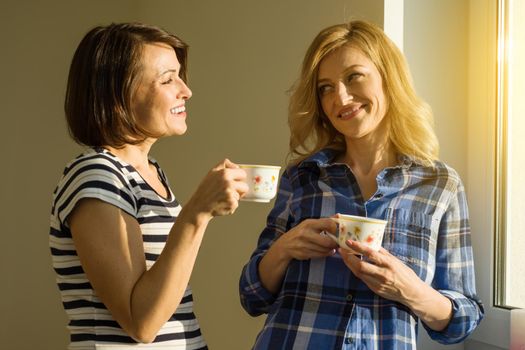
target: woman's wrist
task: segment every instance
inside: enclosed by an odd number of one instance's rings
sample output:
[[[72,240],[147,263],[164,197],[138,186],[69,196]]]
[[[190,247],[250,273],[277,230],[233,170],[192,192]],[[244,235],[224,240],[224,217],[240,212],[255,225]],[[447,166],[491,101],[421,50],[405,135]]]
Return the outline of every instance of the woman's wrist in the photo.
[[[286,270],[291,260],[291,258],[282,247],[282,242],[278,238],[270,247],[260,262],[258,267],[262,285],[265,288],[273,294],[277,293],[278,289],[279,289]]]
[[[194,225],[198,227],[204,225],[205,227],[214,216],[210,213],[205,211],[198,208],[199,207],[192,204],[194,203],[190,200],[182,209],[177,218],[177,221],[182,221]]]
[[[405,305],[409,307],[416,315],[423,322],[432,329],[436,331],[440,331],[446,328],[452,317],[453,309],[451,300],[440,293],[428,285],[421,281],[420,285],[414,286],[410,289],[415,292],[414,296],[407,299]]]

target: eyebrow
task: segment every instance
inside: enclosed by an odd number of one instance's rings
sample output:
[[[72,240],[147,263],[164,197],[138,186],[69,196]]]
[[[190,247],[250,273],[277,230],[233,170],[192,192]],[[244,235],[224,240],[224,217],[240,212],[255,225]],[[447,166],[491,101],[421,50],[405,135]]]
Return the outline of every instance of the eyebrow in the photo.
[[[367,67],[361,64],[355,64],[346,68],[343,72],[343,74],[347,74],[350,71],[358,67],[362,68],[367,69]],[[330,79],[328,78],[321,78],[323,79],[318,79],[317,81],[318,85],[320,82],[330,81]]]
[[[158,75],[159,77],[164,75],[168,73],[177,73],[177,69],[168,69],[162,72]]]

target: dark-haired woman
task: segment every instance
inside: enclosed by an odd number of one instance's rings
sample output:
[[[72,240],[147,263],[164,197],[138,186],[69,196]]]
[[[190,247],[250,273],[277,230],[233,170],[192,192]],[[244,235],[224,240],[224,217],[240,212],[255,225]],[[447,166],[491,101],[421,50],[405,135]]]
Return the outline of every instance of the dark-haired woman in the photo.
[[[71,63],[66,96],[65,110],[70,133],[75,141],[86,147],[86,151],[67,165],[54,193],[51,219],[50,246],[63,304],[69,318],[70,349],[157,349],[206,349],[192,306],[192,293],[188,283],[206,227],[214,216],[232,214],[237,207],[239,198],[247,191],[244,171],[226,159],[210,170],[183,209],[176,199],[160,166],[148,153],[158,138],[185,134],[186,128],[186,103],[192,94],[186,83],[187,45],[177,37],[157,27],[134,23],[123,23],[94,28],[85,35],[78,47]]]

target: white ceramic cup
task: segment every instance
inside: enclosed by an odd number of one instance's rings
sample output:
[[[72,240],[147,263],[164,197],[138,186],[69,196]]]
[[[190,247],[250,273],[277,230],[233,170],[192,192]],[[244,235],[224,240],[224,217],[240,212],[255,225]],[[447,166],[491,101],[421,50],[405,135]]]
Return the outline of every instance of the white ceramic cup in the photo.
[[[281,166],[261,165],[239,164],[239,167],[246,171],[247,175],[246,181],[249,187],[249,191],[240,199],[244,201],[263,202],[268,202],[276,196],[277,188]]]
[[[325,233],[336,241],[340,247],[351,250],[346,244],[347,239],[357,241],[377,251],[381,246],[385,228],[387,221],[373,218],[369,218],[360,216],[340,214],[339,213],[335,215],[337,216],[330,218],[337,223],[337,234]]]

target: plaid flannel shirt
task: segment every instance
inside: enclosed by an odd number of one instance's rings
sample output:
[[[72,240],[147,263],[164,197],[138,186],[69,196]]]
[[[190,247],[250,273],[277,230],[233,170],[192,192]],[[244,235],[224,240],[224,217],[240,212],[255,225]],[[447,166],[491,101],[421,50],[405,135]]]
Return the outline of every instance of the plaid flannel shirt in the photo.
[[[257,337],[253,349],[389,349],[416,349],[418,319],[410,309],[401,304],[376,295],[345,266],[339,254],[326,258],[290,261],[279,292],[274,296],[262,286],[258,272],[259,262],[273,242],[303,220],[309,218],[329,217],[336,213],[358,215],[388,220],[382,246],[412,269],[424,281],[452,301],[453,315],[449,325],[442,331],[436,332],[423,325],[432,339],[445,344],[460,342],[470,334],[483,318],[483,307],[475,292],[474,265],[465,192],[460,178],[452,168],[438,161],[433,168],[421,166],[407,157],[403,157],[401,165],[384,169],[377,176],[378,191],[367,201],[363,200],[356,179],[347,165],[333,162],[336,152],[326,148],[297,165],[288,168],[282,175],[274,208],[269,213],[266,226],[259,238],[257,247],[242,272],[239,287],[241,302],[246,311],[253,316],[268,314],[264,327]]]

